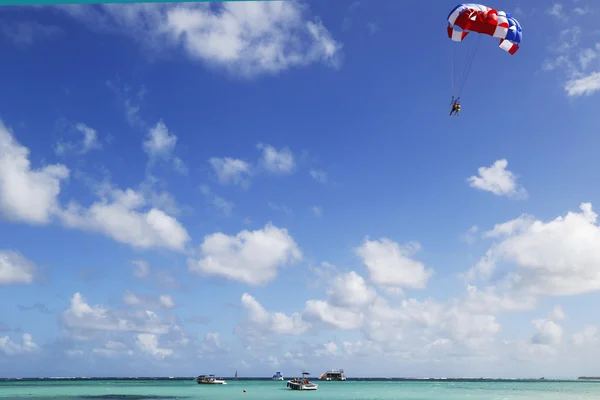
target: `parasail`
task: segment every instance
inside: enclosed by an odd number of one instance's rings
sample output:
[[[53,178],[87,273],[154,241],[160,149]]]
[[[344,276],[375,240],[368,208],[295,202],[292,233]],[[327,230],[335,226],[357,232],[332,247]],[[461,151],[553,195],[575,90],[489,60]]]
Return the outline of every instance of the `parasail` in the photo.
[[[463,74],[463,81],[458,92],[459,98],[471,68],[471,65],[475,57],[477,45],[481,36],[490,36],[499,39],[499,47],[513,56],[519,50],[522,37],[522,29],[520,24],[510,13],[479,4],[459,4],[450,11],[447,18],[448,23],[447,32],[449,38],[455,42],[462,42],[471,33],[477,34],[475,49],[471,51],[467,58],[467,62]],[[452,94],[454,99],[455,93],[454,71],[456,60],[456,47],[455,49],[452,78]]]
[[[448,37],[455,41],[461,42],[470,32],[474,32],[491,36],[500,39],[499,47],[512,55],[519,49],[519,44],[522,38],[522,29],[518,21],[509,13],[503,11],[499,11],[484,5],[478,4],[459,4],[452,10],[448,16],[448,28],[447,26]]]

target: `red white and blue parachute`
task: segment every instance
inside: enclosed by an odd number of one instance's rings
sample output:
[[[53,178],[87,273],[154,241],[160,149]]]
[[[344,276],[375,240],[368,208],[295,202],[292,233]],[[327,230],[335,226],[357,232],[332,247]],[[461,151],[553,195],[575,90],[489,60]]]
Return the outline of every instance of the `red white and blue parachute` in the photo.
[[[520,23],[508,12],[500,11],[486,5],[469,3],[470,4],[459,4],[450,11],[447,18],[447,35],[453,42],[462,42],[471,33],[477,34],[475,40],[465,40],[470,44],[455,47],[452,68],[452,95],[453,99],[460,96],[470,72],[477,50],[479,39],[485,36],[491,36],[500,40],[499,47],[513,56],[519,50],[522,37],[522,29]],[[457,53],[463,50],[467,52],[466,61],[462,75],[455,78],[456,62],[462,57],[457,57]],[[455,93],[455,85],[459,86]]]
[[[470,32],[474,32],[491,36],[500,39],[499,47],[511,54],[515,54],[519,47],[522,37],[522,28],[518,21],[509,13],[497,10],[487,6],[479,4],[459,4],[448,15],[448,25],[447,29],[448,37],[455,41],[461,42]]]

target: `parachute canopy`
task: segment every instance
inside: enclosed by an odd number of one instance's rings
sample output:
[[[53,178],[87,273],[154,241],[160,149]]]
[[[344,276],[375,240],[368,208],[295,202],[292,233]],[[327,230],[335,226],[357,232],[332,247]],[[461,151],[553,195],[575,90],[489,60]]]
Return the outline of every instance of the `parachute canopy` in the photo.
[[[471,32],[475,32],[491,36],[500,39],[499,47],[512,55],[516,53],[522,38],[522,29],[518,21],[508,13],[503,11],[499,11],[487,6],[479,4],[459,4],[448,14],[448,28],[447,26],[448,37],[454,41],[461,42]]]

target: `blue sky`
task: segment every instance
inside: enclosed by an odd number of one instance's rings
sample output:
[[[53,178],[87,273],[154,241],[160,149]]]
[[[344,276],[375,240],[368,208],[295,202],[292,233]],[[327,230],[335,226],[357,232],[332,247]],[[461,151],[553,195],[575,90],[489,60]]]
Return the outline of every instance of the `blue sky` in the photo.
[[[594,23],[599,10],[593,2],[499,2],[490,6],[513,13],[524,28],[521,49],[513,57],[498,49],[496,38],[483,37],[462,95],[462,115],[449,118],[453,51],[460,66],[474,40],[456,44],[447,39],[445,18],[456,3],[438,0],[426,6],[427,17],[418,19],[400,2],[323,1],[211,4],[172,4],[1,8],[0,13],[0,88],[0,283],[5,305],[0,316],[0,376],[188,376],[199,374],[266,376],[281,370],[286,377],[305,367],[316,374],[332,367],[344,368],[350,376],[575,376],[594,373],[597,317],[593,311],[600,287],[600,233],[594,211],[598,194],[597,92],[600,88],[599,39]]]

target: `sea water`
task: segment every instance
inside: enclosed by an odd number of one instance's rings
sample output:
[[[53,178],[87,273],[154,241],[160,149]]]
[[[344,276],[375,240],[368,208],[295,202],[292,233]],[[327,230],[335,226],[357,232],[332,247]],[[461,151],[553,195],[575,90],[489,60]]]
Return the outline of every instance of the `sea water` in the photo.
[[[244,380],[229,380],[226,385],[199,385],[191,378],[190,380],[83,380],[69,381],[63,380],[11,381],[0,382],[0,399],[34,399],[57,400],[65,399],[80,400],[184,400],[188,399],[209,400],[300,400],[308,399],[333,400],[531,400],[535,399],[554,400],[600,399],[600,382],[580,381],[411,381],[353,381],[337,382],[315,381],[319,386],[317,391],[292,391],[286,387],[286,381]]]

